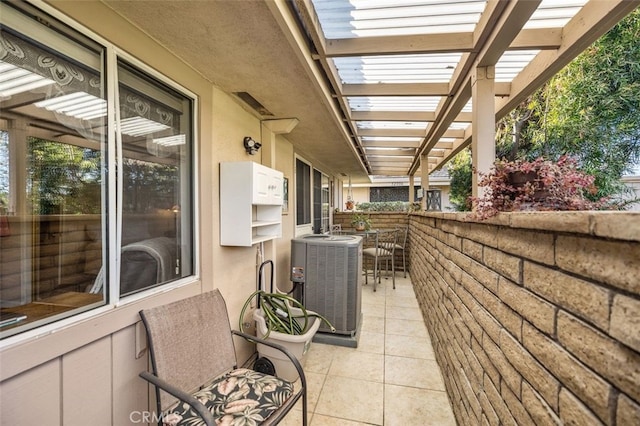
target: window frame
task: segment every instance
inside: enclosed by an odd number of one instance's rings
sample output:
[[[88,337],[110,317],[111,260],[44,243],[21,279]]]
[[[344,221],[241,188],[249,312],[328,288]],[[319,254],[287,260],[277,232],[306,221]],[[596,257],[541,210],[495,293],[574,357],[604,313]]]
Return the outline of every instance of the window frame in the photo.
[[[329,176],[317,168],[313,168],[312,175],[312,197],[313,201],[312,205],[313,229],[315,233],[321,233],[328,232],[330,219],[329,218]]]
[[[326,188],[327,195],[330,199],[331,193],[331,179],[329,175],[320,169],[314,167],[313,163],[303,158],[303,157],[295,153],[293,166],[294,174],[294,199],[293,203],[294,207],[295,217],[294,221],[295,225],[295,236],[306,235],[314,232],[314,227],[318,220],[321,227],[329,223],[331,219],[331,210],[330,212],[331,201],[329,198],[328,202],[328,218],[323,217],[322,198],[322,194],[325,189],[322,186],[322,181],[325,179],[329,186]],[[297,220],[297,210],[299,201],[298,175],[297,166],[298,160],[309,167],[309,185],[305,193],[309,198],[310,219],[309,223],[298,224]],[[315,177],[316,173],[320,175],[319,189],[320,199],[320,218],[315,218],[315,208],[314,204],[315,200]]]
[[[189,218],[192,230],[191,247],[192,273],[188,276],[121,297],[119,278],[120,266],[118,254],[120,250],[122,233],[122,205],[123,181],[122,174],[112,170],[108,171],[102,185],[104,193],[103,202],[107,204],[107,208],[103,209],[102,218],[103,257],[106,261],[108,281],[104,283],[106,293],[103,305],[78,312],[15,334],[10,334],[0,340],[0,349],[41,337],[97,317],[116,308],[122,307],[167,291],[186,286],[200,280],[200,239],[199,158],[200,108],[198,96],[193,92],[161,72],[151,67],[145,63],[56,9],[40,2],[27,2],[28,7],[43,13],[65,25],[104,48],[104,81],[108,106],[107,117],[106,149],[103,164],[114,164],[117,170],[123,170],[122,143],[120,129],[120,107],[118,97],[118,59],[124,60],[142,72],[183,95],[191,101],[190,122],[192,138],[191,142],[189,187],[191,191]],[[19,31],[25,35],[38,30],[38,25],[34,19],[25,19],[29,24],[28,29]]]
[[[295,189],[294,193],[295,195],[295,216],[296,234],[301,235],[311,233],[313,228],[313,167],[311,163],[300,156],[296,155],[294,157]],[[308,179],[308,187],[304,188],[300,188],[298,169],[298,162],[300,162],[307,166],[309,172]],[[309,222],[301,223],[298,222],[298,205],[302,202],[308,203],[309,215]],[[303,196],[309,199],[301,199],[300,195],[301,195],[300,191],[304,191]]]
[[[128,53],[112,45],[113,51],[112,56],[107,53],[107,59],[112,58],[113,63],[111,67],[107,66],[107,75],[115,74],[114,89],[115,102],[114,107],[117,119],[109,123],[115,123],[112,136],[117,143],[117,170],[123,170],[123,147],[120,129],[120,107],[116,90],[119,80],[117,75],[118,63],[118,57],[155,79],[192,100],[191,122],[193,138],[193,144],[191,148],[191,168],[192,174],[190,183],[192,190],[191,216],[193,232],[192,244],[193,274],[168,283],[145,289],[139,292],[120,297],[120,264],[109,257],[109,295],[118,295],[118,299],[114,301],[114,306],[122,306],[174,288],[181,287],[200,278],[199,249],[199,191],[199,174],[197,166],[199,162],[197,157],[199,141],[199,125],[198,116],[199,107],[197,95],[187,89]],[[115,257],[121,247],[122,237],[122,209],[118,209],[117,222],[117,242],[115,247],[108,245],[109,255]],[[117,181],[118,205],[122,207],[123,183],[123,173],[118,173]]]

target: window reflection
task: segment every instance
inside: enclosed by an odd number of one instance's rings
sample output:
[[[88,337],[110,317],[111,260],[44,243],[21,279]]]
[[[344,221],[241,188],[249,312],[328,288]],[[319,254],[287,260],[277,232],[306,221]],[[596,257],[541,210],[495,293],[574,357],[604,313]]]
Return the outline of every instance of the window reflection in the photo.
[[[193,100],[133,65],[118,58],[117,73],[104,73],[106,48],[26,4],[19,4],[31,10],[24,16],[14,3],[1,2],[0,8],[0,212],[0,338],[5,337],[100,306],[131,294],[193,274],[192,186]],[[108,104],[106,87],[117,82],[116,99],[120,115],[115,114],[116,105]],[[118,137],[114,141],[106,120],[110,109],[117,118]],[[116,166],[107,161],[108,148],[115,154],[121,142],[122,154]],[[119,264],[109,264],[107,254],[120,251]],[[120,245],[106,237],[114,234],[120,235]],[[109,191],[108,183],[114,180],[118,179],[114,191]],[[122,222],[112,213],[116,208],[122,212]],[[27,15],[38,18],[29,22]],[[107,198],[115,191],[116,199]],[[117,279],[110,275],[118,270]]]
[[[47,27],[32,22],[40,31],[28,31],[35,39],[24,34],[25,26],[13,23],[21,22],[19,11],[3,2],[0,43],[3,47],[0,63],[0,309],[0,335],[4,337],[105,303],[104,292],[90,293],[89,291],[104,261],[103,205],[105,137],[107,104],[104,94],[103,76],[104,48],[80,35],[54,23]],[[46,47],[54,44],[60,48],[56,52]]]

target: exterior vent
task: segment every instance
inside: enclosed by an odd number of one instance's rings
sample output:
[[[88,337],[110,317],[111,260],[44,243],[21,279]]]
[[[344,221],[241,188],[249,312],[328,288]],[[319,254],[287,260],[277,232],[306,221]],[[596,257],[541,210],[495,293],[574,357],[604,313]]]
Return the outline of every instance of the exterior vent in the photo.
[[[235,95],[256,111],[263,116],[273,116],[273,114],[267,109],[258,101],[252,96],[247,92],[234,92]]]

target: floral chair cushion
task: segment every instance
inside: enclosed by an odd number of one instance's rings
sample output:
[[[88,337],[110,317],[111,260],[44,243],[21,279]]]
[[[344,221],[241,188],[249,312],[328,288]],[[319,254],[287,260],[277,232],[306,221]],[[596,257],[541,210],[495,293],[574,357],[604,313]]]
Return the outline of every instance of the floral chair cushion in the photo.
[[[231,425],[236,426],[260,424],[289,399],[293,392],[293,384],[285,380],[248,369],[238,369],[215,380],[209,385],[197,391],[193,395],[208,408],[213,415],[218,425]],[[179,402],[164,414],[163,421],[165,426],[197,426],[204,425],[204,422],[188,403]]]

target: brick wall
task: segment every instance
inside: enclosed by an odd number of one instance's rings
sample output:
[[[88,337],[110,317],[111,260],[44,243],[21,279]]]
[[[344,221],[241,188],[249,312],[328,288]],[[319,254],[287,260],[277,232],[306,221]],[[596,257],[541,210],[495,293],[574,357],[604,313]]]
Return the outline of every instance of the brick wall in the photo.
[[[465,221],[466,215],[454,213],[418,213],[410,216],[411,277],[457,419],[459,424],[520,425],[570,424],[581,425],[640,425],[640,213],[590,212],[554,213],[504,213],[487,222]]]

